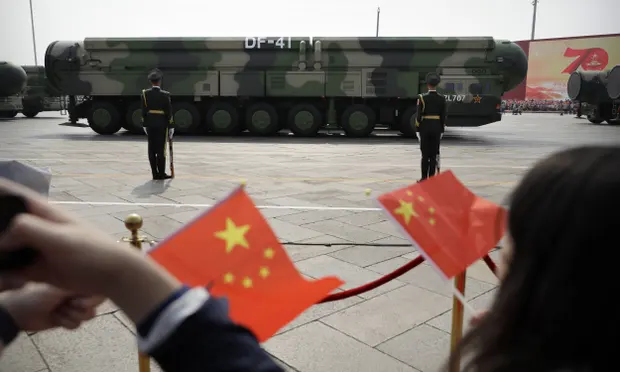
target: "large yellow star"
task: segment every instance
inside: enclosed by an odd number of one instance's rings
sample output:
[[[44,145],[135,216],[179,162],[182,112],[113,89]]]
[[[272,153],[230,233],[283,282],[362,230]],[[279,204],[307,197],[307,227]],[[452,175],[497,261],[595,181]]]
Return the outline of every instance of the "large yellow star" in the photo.
[[[215,233],[215,236],[226,241],[226,252],[228,253],[232,252],[233,248],[238,245],[249,249],[249,245],[245,237],[245,235],[248,231],[250,229],[250,225],[236,226],[232,219],[228,218],[226,220],[226,230],[219,231]]]
[[[413,202],[406,202],[402,200],[399,200],[400,205],[401,206],[394,210],[395,214],[403,216],[404,220],[407,225],[410,221],[412,216],[414,217],[418,217],[418,215],[414,209]]]

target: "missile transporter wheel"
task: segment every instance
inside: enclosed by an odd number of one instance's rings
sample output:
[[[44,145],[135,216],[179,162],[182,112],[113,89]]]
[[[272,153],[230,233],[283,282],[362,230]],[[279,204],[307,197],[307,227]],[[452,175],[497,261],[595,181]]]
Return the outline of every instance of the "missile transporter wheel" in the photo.
[[[123,126],[123,128],[132,134],[144,134],[143,123],[142,125],[141,101],[135,101],[130,104],[127,108],[125,115],[125,123]]]
[[[288,127],[295,135],[303,137],[309,137],[316,136],[322,124],[322,116],[319,110],[313,104],[300,104],[292,107],[288,113]]]
[[[109,135],[114,134],[121,129],[123,124],[121,115],[117,107],[113,103],[102,101],[94,101],[92,104],[88,114],[87,120],[91,129],[95,132],[102,135]]]
[[[374,129],[376,121],[376,116],[373,110],[368,106],[361,104],[355,104],[345,109],[341,117],[341,124],[347,136],[352,137],[366,137],[370,135]]]
[[[24,109],[21,114],[28,118],[33,118],[37,116],[39,112],[39,111],[27,109]]]
[[[248,107],[245,114],[247,128],[251,134],[266,136],[276,134],[279,130],[279,121],[277,112],[272,105],[265,103],[255,103]]]
[[[200,127],[201,119],[200,113],[198,109],[194,104],[186,102],[173,103],[173,113],[175,128],[175,132],[184,133],[192,133],[197,132]]]
[[[414,137],[417,130],[415,125],[417,113],[417,106],[413,106],[406,109],[401,117],[400,130],[406,137]]]
[[[239,116],[236,108],[231,104],[224,102],[217,102],[211,105],[206,114],[206,119],[207,129],[215,134],[230,135],[236,135],[242,130],[239,121]]]

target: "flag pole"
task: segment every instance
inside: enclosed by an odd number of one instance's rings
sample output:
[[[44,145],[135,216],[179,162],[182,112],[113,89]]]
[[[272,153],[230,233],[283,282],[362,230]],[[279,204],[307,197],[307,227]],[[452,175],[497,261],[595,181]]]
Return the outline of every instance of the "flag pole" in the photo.
[[[142,242],[145,241],[145,238],[139,236],[139,229],[143,226],[143,221],[142,217],[136,214],[131,214],[127,216],[124,222],[126,227],[131,233],[131,238],[129,238],[129,241],[132,246],[142,252]],[[150,357],[146,354],[138,351],[139,372],[151,372],[150,363]]]
[[[466,277],[466,270],[464,272],[454,277],[454,283],[455,295],[453,298],[452,316],[451,339],[451,353],[454,354],[462,338],[463,333],[464,313],[464,304],[468,305],[468,310],[473,310],[469,304],[467,304],[463,295],[465,291]],[[460,356],[457,356],[453,359],[454,363],[450,365],[450,372],[456,372],[460,371]]]

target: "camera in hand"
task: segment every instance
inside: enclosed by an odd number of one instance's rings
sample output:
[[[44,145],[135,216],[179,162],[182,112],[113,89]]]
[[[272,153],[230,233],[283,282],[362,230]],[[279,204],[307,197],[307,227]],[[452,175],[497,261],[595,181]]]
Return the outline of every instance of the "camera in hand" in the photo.
[[[34,263],[37,259],[38,253],[35,249],[27,247],[23,247],[12,251],[4,251],[0,252],[0,271],[13,271],[22,269]],[[14,217],[21,213],[27,213],[27,208],[24,199],[18,196],[12,195],[0,195],[0,236],[8,229]]]

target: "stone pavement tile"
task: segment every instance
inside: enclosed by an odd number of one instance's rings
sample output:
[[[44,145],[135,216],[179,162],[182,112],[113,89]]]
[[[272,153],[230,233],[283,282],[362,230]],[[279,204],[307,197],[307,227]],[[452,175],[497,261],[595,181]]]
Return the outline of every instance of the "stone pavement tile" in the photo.
[[[22,333],[4,350],[0,359],[0,371],[5,372],[32,372],[45,371],[47,366],[41,355],[32,341],[26,334]]]
[[[172,219],[166,216],[149,216],[151,217],[145,218],[142,230],[149,235],[154,237],[158,240],[162,240],[166,238],[174,233],[180,229],[184,224],[178,221]]]
[[[264,346],[267,351],[297,370],[303,372],[323,372],[327,371],[340,372],[416,372],[416,370],[393,358],[337,331],[319,322],[313,322],[276,336],[267,341]]]
[[[425,325],[420,325],[377,346],[378,350],[382,351],[391,356],[406,363],[423,372],[436,372],[441,370],[445,365],[450,354],[450,334],[441,330]]]
[[[283,242],[297,242],[317,237],[324,235],[324,233],[316,230],[300,226],[280,220],[277,218],[267,218],[269,224],[276,234],[277,237]]]
[[[387,237],[387,235],[378,232],[347,224],[346,223],[334,220],[326,220],[303,225],[303,227],[307,228],[350,241],[357,243],[366,243]]]
[[[196,209],[194,210],[189,210],[187,211],[168,214],[166,216],[171,219],[181,223],[186,224],[192,221],[202,214],[205,211]]]
[[[424,262],[408,272],[399,277],[398,280],[429,290],[449,298],[453,297],[449,282],[445,282],[435,270],[431,266]],[[494,288],[493,284],[480,281],[469,277],[466,282],[465,295],[467,299],[473,298]],[[410,262],[410,260],[399,257],[386,261],[382,262],[372,266],[367,267],[367,269],[385,275],[402,266]]]
[[[497,292],[497,287],[467,302],[477,311],[482,311],[490,308]],[[451,332],[451,327],[452,311],[450,310],[426,322],[427,324],[446,332]],[[470,328],[470,322],[472,315],[465,309],[464,316],[464,333]]]
[[[113,313],[117,311],[118,311],[118,307],[111,301],[110,300],[106,300],[96,309],[97,311],[97,316],[105,315]]]
[[[264,200],[267,205],[283,206],[304,207],[312,207],[316,208],[320,207],[324,207],[324,205],[316,202],[310,201],[305,200],[291,196],[278,196],[270,198],[266,198],[262,196],[258,197],[251,197],[255,200]]]
[[[279,359],[272,355],[270,355],[271,357],[278,366],[285,372],[297,372],[297,370],[296,370]]]
[[[382,211],[363,211],[341,217],[335,218],[335,220],[356,226],[361,227],[385,221],[387,220],[386,214]]]
[[[138,369],[137,344],[135,337],[114,315],[104,315],[96,318],[74,331],[68,331],[60,329],[38,333],[31,338],[39,349],[52,372],[107,372],[111,371],[120,372],[134,372]],[[152,371],[161,371],[153,361],[152,363]]]
[[[390,220],[385,220],[377,223],[364,226],[364,228],[375,231],[398,238],[404,239],[407,237],[403,233],[399,225],[394,222]]]
[[[350,247],[353,244],[345,240],[327,235],[322,235],[320,236],[299,241],[294,244],[288,244],[284,245],[287,253],[293,262],[299,261],[333,252]]]
[[[358,287],[364,285],[380,278],[380,274],[328,256],[320,256],[301,261],[295,263],[299,271],[311,277],[316,278],[335,275],[345,282],[340,288],[346,290]],[[405,285],[406,284],[398,280],[392,280],[384,285],[359,295],[361,297],[368,299],[390,291]]]
[[[360,267],[365,267],[395,258],[412,251],[414,247],[392,247],[388,246],[384,247],[370,246],[354,246],[349,248],[344,249],[328,254],[331,256]]]
[[[182,206],[148,206],[140,209],[136,213],[140,214],[144,219],[145,225],[150,217],[165,216],[176,213],[188,211],[203,211],[207,208],[198,208]],[[116,213],[111,213],[111,215],[118,218],[123,219],[128,215],[123,212],[118,212]]]
[[[277,217],[277,219],[297,225],[300,225],[320,221],[332,219],[344,216],[349,215],[353,212],[341,210],[310,210],[308,211],[302,211],[299,213],[285,215]]]
[[[114,235],[122,233],[129,233],[124,224],[123,220],[106,214],[107,215],[102,215],[86,217],[82,221],[87,224],[96,228],[105,233],[109,234]]]
[[[208,197],[198,194],[194,194],[182,196],[171,197],[166,194],[162,194],[161,196],[173,202],[181,204],[194,204],[209,205],[213,206],[213,205],[217,204],[218,200],[213,198]]]
[[[354,296],[345,299],[314,305],[301,314],[291,322],[277,332],[279,334],[311,322],[320,319],[336,312],[340,311],[364,301],[363,297]]]
[[[406,285],[343,310],[321,319],[322,322],[373,347],[387,340],[435,317],[449,309],[452,304],[451,299],[412,285]]]
[[[349,200],[338,198],[331,197],[331,198],[320,199],[315,201],[315,203],[319,203],[322,205],[332,207],[351,208],[349,207],[362,208],[374,208],[377,206],[375,201],[369,198],[353,202]]]
[[[90,208],[77,210],[74,211],[73,214],[82,217],[87,217],[103,215],[107,215],[107,214],[115,216],[120,215],[127,215],[131,213],[141,213],[145,209],[139,206],[131,205],[109,205],[103,206],[95,205],[91,205]]]

